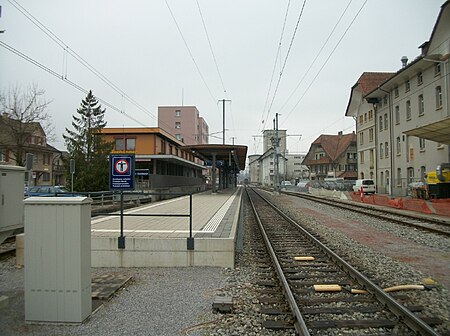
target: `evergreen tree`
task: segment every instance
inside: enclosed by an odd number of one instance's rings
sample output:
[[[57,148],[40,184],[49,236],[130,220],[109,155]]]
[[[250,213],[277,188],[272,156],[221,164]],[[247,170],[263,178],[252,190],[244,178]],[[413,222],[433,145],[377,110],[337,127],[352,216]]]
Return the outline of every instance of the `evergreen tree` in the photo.
[[[75,160],[74,191],[99,191],[108,189],[108,156],[113,148],[113,144],[104,141],[100,135],[100,130],[106,126],[106,122],[104,119],[105,109],[102,110],[100,104],[90,90],[89,92],[77,110],[78,115],[73,115],[72,125],[74,130],[66,129],[66,134],[63,135],[67,149],[70,155],[66,160],[66,167],[67,181],[70,181],[69,162],[71,158]]]

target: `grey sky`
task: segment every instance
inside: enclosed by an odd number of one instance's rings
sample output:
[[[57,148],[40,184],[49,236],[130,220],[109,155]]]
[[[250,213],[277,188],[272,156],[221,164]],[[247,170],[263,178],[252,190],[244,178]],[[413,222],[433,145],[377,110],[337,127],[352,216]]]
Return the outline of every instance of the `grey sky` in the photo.
[[[443,0],[353,0],[333,34],[307,75],[305,74],[349,2],[337,0],[307,0],[272,107],[267,113],[304,0],[291,1],[279,59],[276,68],[268,103],[264,109],[288,1],[248,0],[207,1],[198,0],[225,88],[224,92],[208,44],[196,0],[167,0],[207,86],[203,81],[187,49],[164,0],[139,1],[85,0],[72,1],[50,0],[3,0],[0,30],[6,29],[0,40],[53,70],[85,89],[92,89],[95,95],[122,110],[133,119],[107,107],[106,118],[109,127],[134,126],[156,126],[157,109],[158,105],[182,105],[195,105],[210,126],[210,132],[222,131],[222,111],[216,100],[225,98],[233,100],[226,107],[226,143],[232,143],[231,137],[236,137],[235,143],[249,146],[248,154],[262,153],[260,134],[265,121],[265,128],[272,128],[275,113],[280,112],[279,126],[290,134],[303,134],[287,138],[289,152],[306,152],[312,141],[322,133],[335,134],[341,129],[346,133],[353,131],[353,120],[344,116],[351,88],[363,71],[397,71],[401,66],[400,58],[405,54],[411,61],[419,55],[418,46],[429,39]],[[59,141],[53,145],[60,149],[65,148],[61,135],[66,127],[70,127],[71,120],[85,94],[0,46],[0,90],[8,90],[10,85],[19,85],[24,89],[33,82],[46,91],[46,98],[52,101],[49,108]],[[143,111],[96,77],[40,30],[12,5],[18,3],[80,56],[124,92],[147,110]],[[222,143],[221,139],[211,137],[209,142]],[[334,49],[350,24],[349,29],[333,53]],[[287,100],[300,82],[298,90]],[[351,24],[361,7],[361,12]]]

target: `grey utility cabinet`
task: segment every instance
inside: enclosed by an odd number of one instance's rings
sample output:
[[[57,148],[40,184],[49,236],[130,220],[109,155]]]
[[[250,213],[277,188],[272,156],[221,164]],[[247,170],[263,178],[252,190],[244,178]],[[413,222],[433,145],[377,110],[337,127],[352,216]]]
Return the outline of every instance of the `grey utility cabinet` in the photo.
[[[0,243],[9,236],[14,233],[15,230],[23,228],[24,223],[23,214],[24,181],[25,170],[23,167],[6,165],[0,165]]]
[[[90,223],[91,215],[91,199],[84,197],[30,197],[24,201],[25,211],[25,320],[31,322],[80,323],[91,314],[92,309],[91,296],[91,229]]]

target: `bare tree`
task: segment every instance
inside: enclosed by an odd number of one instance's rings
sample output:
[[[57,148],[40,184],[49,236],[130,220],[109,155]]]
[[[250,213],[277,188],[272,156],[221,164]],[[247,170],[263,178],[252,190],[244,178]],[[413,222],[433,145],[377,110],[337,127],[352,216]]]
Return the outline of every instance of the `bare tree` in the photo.
[[[23,91],[18,86],[10,87],[9,92],[0,92],[0,149],[5,149],[12,153],[14,159],[17,165],[24,166],[25,162],[25,155],[30,145],[30,136],[35,132],[37,128],[41,127],[45,133],[47,141],[54,138],[54,129],[51,123],[50,116],[46,110],[50,102],[44,99],[45,90],[38,89],[37,85],[33,84]]]

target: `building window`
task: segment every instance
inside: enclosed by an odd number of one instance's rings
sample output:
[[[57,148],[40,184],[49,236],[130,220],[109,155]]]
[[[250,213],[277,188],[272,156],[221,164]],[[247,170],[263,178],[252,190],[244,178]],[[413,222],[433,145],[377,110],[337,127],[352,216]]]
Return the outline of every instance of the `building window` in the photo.
[[[370,168],[373,168],[374,166],[374,150],[372,149],[371,148],[369,152]]]
[[[409,99],[407,102],[406,100],[406,120],[411,120],[411,103]]]
[[[396,124],[400,124],[400,112],[398,104],[396,107],[395,105],[395,120]]]
[[[388,99],[387,95],[385,95],[383,99],[383,104],[386,105],[387,105]]]
[[[126,150],[134,151],[135,150],[136,140],[135,138],[127,138],[126,141]]]
[[[359,118],[359,124],[363,124],[363,115],[360,115]]]
[[[181,127],[181,122],[175,122],[175,129],[180,129]]]
[[[421,72],[417,74],[417,85],[419,85],[417,86],[422,85],[423,81],[423,76]]]
[[[397,85],[394,89],[394,96],[397,97],[399,96],[399,89]]]
[[[399,186],[401,186],[401,181],[402,177],[401,172],[401,168],[397,168],[397,186],[401,187]]]
[[[380,143],[380,159],[384,158],[383,157],[384,151],[383,143]]]
[[[408,184],[409,184],[413,182],[414,182],[414,168],[410,167],[411,168],[407,168],[408,174]]]
[[[401,143],[400,139],[401,141],[400,137],[397,137],[396,140],[396,151],[397,155],[400,155],[401,153]]]
[[[387,142],[385,142],[385,158],[388,158],[389,156],[389,143]]]
[[[381,132],[383,129],[383,118],[381,115],[379,118],[379,131]]]
[[[364,133],[362,132],[360,132],[360,145],[363,145],[364,143]]]
[[[364,116],[364,122],[367,122],[367,113],[365,113]]]
[[[374,120],[373,119],[373,110],[370,110],[368,113],[369,122],[370,121]]]
[[[423,115],[424,113],[424,98],[422,94],[421,93],[418,97],[418,104],[419,116]]]
[[[411,91],[410,90],[410,81],[409,79],[405,81],[405,92]]]
[[[361,151],[360,154],[360,164],[364,164],[364,151]]]
[[[46,172],[44,172],[42,176],[42,180],[45,182],[46,182],[50,181],[50,173]]]
[[[436,104],[436,109],[442,108],[442,93],[441,86],[437,86],[435,90]]]
[[[176,139],[180,141],[182,140],[181,135],[182,134],[175,134]]]
[[[434,70],[435,76],[439,76],[441,73],[441,64],[439,63],[435,63]]]
[[[425,139],[423,138],[419,138],[419,147],[421,151],[424,151],[425,149]]]
[[[115,150],[118,151],[124,150],[125,147],[124,146],[125,142],[123,138],[119,138],[121,139],[115,139]]]
[[[181,115],[181,110],[175,110],[175,115],[176,117],[180,117]]]
[[[384,129],[386,130],[388,127],[388,115],[386,112],[384,115]]]
[[[380,185],[383,186],[384,177],[384,173],[382,172],[380,172]]]
[[[373,142],[374,140],[374,130],[375,129],[371,128],[369,130],[369,142]]]

